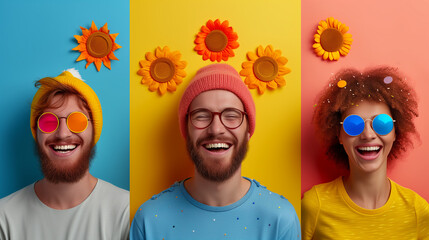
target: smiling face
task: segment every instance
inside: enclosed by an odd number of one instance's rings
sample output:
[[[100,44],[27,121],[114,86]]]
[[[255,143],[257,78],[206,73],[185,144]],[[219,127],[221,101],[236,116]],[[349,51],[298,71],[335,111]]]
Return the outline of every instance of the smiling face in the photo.
[[[75,182],[82,178],[84,174],[88,171],[90,159],[92,154],[93,136],[93,128],[91,120],[88,122],[88,126],[86,130],[80,133],[74,133],[69,130],[67,126],[66,119],[69,114],[77,111],[85,114],[89,118],[89,113],[83,106],[78,98],[75,95],[65,96],[65,102],[58,108],[47,108],[43,112],[51,112],[58,116],[59,120],[59,125],[56,131],[52,133],[44,133],[37,128],[37,146],[40,157],[40,161],[43,173],[46,179],[54,183],[63,182]],[[61,96],[56,96],[52,99],[52,103],[58,102]]]
[[[206,179],[213,181],[221,182],[228,179],[239,169],[247,151],[247,147],[250,136],[247,119],[245,118],[242,124],[237,129],[227,129],[221,122],[219,116],[216,115],[210,125],[204,129],[198,129],[193,126],[188,118],[187,126],[188,124],[187,145],[188,151],[196,167],[197,172]],[[212,90],[201,93],[190,103],[189,113],[196,109],[207,109],[212,112],[221,112],[226,109],[233,108],[244,111],[243,105],[240,99],[234,94],[228,91],[222,90]]]
[[[395,127],[391,132],[386,135],[378,135],[372,128],[372,121],[378,114],[385,114],[392,116],[389,108],[385,103],[381,103],[364,101],[359,104],[359,106],[350,108],[343,114],[342,119],[343,121],[349,115],[353,114],[361,116],[365,121],[365,127],[362,133],[357,136],[349,136],[342,127],[339,138],[340,142],[343,146],[349,158],[350,171],[352,172],[371,173],[380,170],[385,171],[387,167],[387,159],[396,136],[395,133]]]

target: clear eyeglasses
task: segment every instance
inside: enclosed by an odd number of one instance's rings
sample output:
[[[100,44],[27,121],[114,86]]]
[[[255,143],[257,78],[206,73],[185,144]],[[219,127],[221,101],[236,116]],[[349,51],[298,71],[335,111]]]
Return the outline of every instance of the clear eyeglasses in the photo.
[[[243,122],[246,113],[238,109],[234,108],[229,108],[225,109],[221,112],[213,112],[207,109],[199,108],[192,111],[188,114],[192,125],[198,129],[204,129],[208,127],[213,122],[214,116],[218,115],[222,124],[229,129],[235,129],[241,126]]]

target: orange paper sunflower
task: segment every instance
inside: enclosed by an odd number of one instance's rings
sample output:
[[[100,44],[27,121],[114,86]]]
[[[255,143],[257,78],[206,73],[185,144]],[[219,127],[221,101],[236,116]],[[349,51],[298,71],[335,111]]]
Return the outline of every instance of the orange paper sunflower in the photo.
[[[346,32],[350,29],[346,25],[337,20],[330,16],[326,21],[324,20],[320,21],[318,27],[317,32],[314,36],[315,44],[314,42],[313,47],[317,55],[322,57],[325,60],[339,60],[340,55],[345,56],[349,53],[353,39],[351,34]]]
[[[143,76],[140,83],[148,85],[150,91],[157,91],[161,95],[165,94],[167,90],[173,93],[176,89],[178,84],[182,82],[184,77],[186,77],[186,73],[184,70],[187,64],[185,61],[180,61],[181,55],[179,51],[170,52],[170,48],[166,46],[162,49],[159,47],[156,48],[155,53],[149,52],[146,53],[146,60],[142,60],[139,62],[141,67],[136,74]]]
[[[118,33],[113,34],[109,34],[110,30],[108,30],[107,23],[99,30],[93,21],[91,27],[92,28],[88,29],[80,27],[82,31],[83,35],[74,35],[79,44],[79,45],[71,50],[82,52],[76,61],[87,60],[86,69],[93,62],[99,72],[100,70],[102,62],[108,69],[111,69],[111,64],[110,60],[119,60],[114,54],[113,52],[122,47],[115,42]]]
[[[206,25],[203,25],[194,42],[196,45],[194,49],[198,54],[202,55],[203,60],[209,59],[213,62],[215,61],[219,62],[222,60],[227,61],[229,57],[235,56],[233,50],[239,47],[237,40],[238,36],[229,25],[229,22],[226,20],[221,23],[219,19],[214,20],[216,21],[209,20]]]
[[[240,71],[240,75],[246,77],[244,83],[251,89],[258,89],[259,94],[263,94],[267,87],[271,89],[275,89],[278,87],[285,86],[286,82],[283,76],[291,72],[291,70],[285,66],[288,61],[285,57],[281,56],[281,51],[273,49],[272,45],[268,45],[265,49],[261,46],[258,47],[256,52],[248,52],[247,56],[250,61],[242,62],[242,68],[244,68]]]

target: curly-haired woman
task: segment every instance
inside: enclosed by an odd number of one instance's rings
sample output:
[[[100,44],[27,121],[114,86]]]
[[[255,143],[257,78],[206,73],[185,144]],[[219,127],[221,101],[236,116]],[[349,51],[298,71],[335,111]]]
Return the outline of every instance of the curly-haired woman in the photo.
[[[415,192],[399,185],[387,177],[387,169],[391,162],[399,158],[413,146],[413,140],[420,138],[412,120],[418,116],[416,94],[397,70],[387,67],[378,67],[365,72],[360,72],[353,69],[347,69],[340,72],[332,78],[328,86],[320,95],[314,113],[313,120],[318,134],[325,146],[329,157],[350,170],[348,176],[340,177],[331,182],[317,185],[304,194],[302,202],[302,239],[429,239],[429,204]]]

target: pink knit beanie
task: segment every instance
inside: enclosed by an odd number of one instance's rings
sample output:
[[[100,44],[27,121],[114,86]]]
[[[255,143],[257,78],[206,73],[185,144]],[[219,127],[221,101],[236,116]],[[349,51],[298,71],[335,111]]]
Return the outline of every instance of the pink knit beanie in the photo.
[[[194,78],[185,91],[181,99],[179,107],[179,121],[181,133],[185,139],[187,135],[187,122],[186,115],[187,115],[189,106],[195,97],[197,97],[200,93],[211,90],[226,90],[232,92],[240,99],[244,106],[244,109],[248,116],[250,137],[253,135],[255,128],[255,105],[250,92],[235,69],[231,66],[226,64],[213,64],[204,67],[198,70]]]

